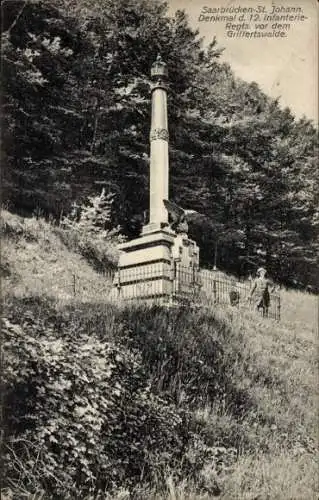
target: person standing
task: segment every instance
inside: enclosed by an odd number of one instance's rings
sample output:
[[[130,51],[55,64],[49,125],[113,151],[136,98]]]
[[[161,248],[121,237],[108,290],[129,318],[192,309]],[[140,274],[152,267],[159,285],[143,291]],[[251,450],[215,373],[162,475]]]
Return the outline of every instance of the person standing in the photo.
[[[259,310],[262,309],[262,313],[264,317],[267,317],[270,304],[270,287],[272,292],[274,290],[274,286],[272,282],[266,278],[267,272],[265,268],[260,267],[256,273],[256,278],[253,282],[250,294],[250,302],[255,304],[257,311],[261,311]]]

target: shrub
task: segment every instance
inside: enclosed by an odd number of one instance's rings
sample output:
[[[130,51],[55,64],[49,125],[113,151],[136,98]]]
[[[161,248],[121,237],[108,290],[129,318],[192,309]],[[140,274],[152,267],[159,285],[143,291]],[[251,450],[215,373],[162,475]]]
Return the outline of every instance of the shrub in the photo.
[[[61,222],[61,227],[56,230],[63,241],[68,247],[80,252],[98,271],[103,271],[111,265],[116,266],[118,258],[117,245],[125,239],[121,232],[120,226],[116,226],[114,222],[114,211],[113,207],[114,197],[113,193],[106,193],[104,187],[101,194],[96,196],[92,196],[88,198],[88,203],[81,206],[75,204],[69,216],[65,217]]]
[[[54,497],[77,498],[82,495],[108,491],[125,483],[131,487],[140,482],[152,482],[169,468],[179,469],[181,459],[188,445],[189,429],[187,413],[177,408],[164,397],[153,394],[138,351],[125,345],[74,329],[74,323],[66,319],[62,325],[64,332],[60,334],[61,320],[56,323],[50,313],[51,303],[46,304],[46,321],[39,318],[39,303],[28,303],[20,310],[21,326],[8,319],[4,319],[3,328],[5,360],[4,387],[4,403],[7,450],[5,465],[9,486],[24,485],[31,493],[44,489]]]

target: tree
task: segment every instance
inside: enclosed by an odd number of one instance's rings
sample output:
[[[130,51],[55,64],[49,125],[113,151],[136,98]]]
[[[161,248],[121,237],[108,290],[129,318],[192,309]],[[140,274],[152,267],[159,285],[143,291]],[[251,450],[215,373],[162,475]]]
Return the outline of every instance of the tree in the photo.
[[[90,196],[88,199],[88,203],[81,206],[75,203],[72,208],[70,216],[64,218],[62,222],[62,226],[68,229],[75,229],[85,237],[96,238],[107,241],[108,240],[121,240],[120,231],[120,227],[115,225],[116,216],[114,213],[114,193],[108,192],[107,194],[103,187],[101,194],[96,196]]]
[[[289,109],[281,109],[279,102],[266,96],[255,83],[247,83],[235,77],[230,66],[218,60],[222,52],[215,38],[205,50],[197,31],[190,29],[185,11],[178,11],[168,18],[166,4],[160,0],[62,0],[21,2],[5,2],[3,40],[4,107],[4,197],[14,209],[27,214],[38,209],[59,219],[69,213],[73,203],[85,207],[87,199],[100,196],[97,186],[103,184],[112,195],[112,208],[117,215],[117,222],[129,238],[139,235],[148,201],[150,102],[151,87],[150,69],[159,51],[168,66],[170,87],[168,97],[170,144],[170,197],[185,208],[192,208],[205,215],[204,219],[192,221],[191,232],[201,247],[202,263],[213,266],[216,241],[218,241],[219,265],[232,272],[249,273],[252,266],[266,265],[278,279],[287,283],[313,281],[318,245],[318,172],[316,158],[318,143],[316,128],[307,120],[296,121]]]

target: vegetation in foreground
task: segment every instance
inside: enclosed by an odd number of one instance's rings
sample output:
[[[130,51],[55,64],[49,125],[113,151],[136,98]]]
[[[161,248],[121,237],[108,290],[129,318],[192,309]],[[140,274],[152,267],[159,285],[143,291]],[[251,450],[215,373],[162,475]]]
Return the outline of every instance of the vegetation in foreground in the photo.
[[[168,65],[170,79],[169,110],[172,195],[177,202],[205,214],[208,220],[191,228],[193,237],[199,241],[204,261],[212,265],[212,249],[219,236],[219,263],[228,271],[248,273],[249,256],[254,265],[262,259],[280,282],[317,288],[316,263],[318,245],[317,130],[307,119],[296,120],[288,109],[282,111],[278,102],[264,95],[255,83],[240,82],[229,67],[218,60],[221,53],[216,40],[204,48],[197,34],[191,30],[183,11],[169,19],[164,2],[137,0],[22,2],[6,2],[2,37],[4,73],[5,200],[13,210],[29,217],[35,210],[58,223],[68,223],[67,229],[30,218],[22,221],[7,213],[4,228],[4,250],[1,270],[6,279],[3,327],[4,361],[3,384],[4,439],[2,453],[5,472],[4,497],[17,499],[30,498],[155,498],[292,498],[309,499],[317,497],[315,450],[317,410],[313,296],[284,292],[283,322],[279,325],[236,310],[192,311],[137,307],[119,308],[100,302],[109,292],[111,283],[98,273],[115,263],[116,251],[110,240],[119,224],[127,237],[138,234],[147,200],[150,67],[159,49]],[[105,180],[109,192],[93,212],[85,202],[96,199]],[[71,209],[80,209],[73,220]]]
[[[6,297],[3,325],[4,368],[5,470],[5,494],[11,498],[106,498],[172,498],[316,498],[316,450],[317,400],[315,392],[317,371],[315,345],[312,328],[305,326],[302,334],[281,324],[254,318],[248,313],[240,316],[230,309],[207,312],[137,306],[120,308],[105,304],[86,305],[74,302],[64,305],[51,299]]]

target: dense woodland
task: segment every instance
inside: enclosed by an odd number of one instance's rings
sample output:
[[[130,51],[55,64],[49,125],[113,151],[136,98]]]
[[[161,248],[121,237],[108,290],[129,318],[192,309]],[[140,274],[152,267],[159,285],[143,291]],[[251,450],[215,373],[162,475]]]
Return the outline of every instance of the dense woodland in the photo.
[[[102,185],[112,200],[112,224],[129,237],[139,234],[148,200],[150,101],[150,67],[159,51],[167,64],[169,73],[170,197],[183,207],[193,209],[204,215],[193,218],[190,227],[191,236],[200,244],[202,265],[213,266],[217,248],[217,266],[244,276],[262,264],[266,265],[274,279],[286,285],[318,288],[317,258],[319,247],[319,172],[317,163],[318,137],[316,126],[305,118],[297,120],[289,109],[282,109],[279,102],[265,95],[255,83],[247,83],[237,78],[228,65],[220,61],[222,50],[216,40],[206,45],[190,27],[185,12],[177,11],[174,17],[168,17],[165,2],[154,0],[81,0],[19,1],[4,1],[2,34],[3,116],[3,201],[10,210],[28,216],[35,212],[59,223],[75,207],[87,206],[88,198],[100,194]]]

